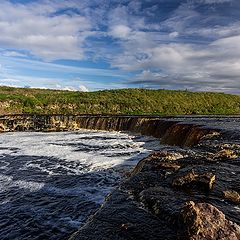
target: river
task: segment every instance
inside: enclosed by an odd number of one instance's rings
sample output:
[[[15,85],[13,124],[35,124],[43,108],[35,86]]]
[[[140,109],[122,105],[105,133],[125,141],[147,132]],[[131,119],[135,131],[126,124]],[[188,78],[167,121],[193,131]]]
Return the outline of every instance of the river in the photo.
[[[0,138],[0,240],[45,239],[64,239],[79,228],[86,220],[90,216],[100,207],[108,193],[113,190],[125,176],[128,171],[141,159],[152,151],[160,148],[159,140],[149,137],[117,132],[91,131],[84,130],[73,132],[52,132],[48,133],[34,132],[19,132],[1,133]]]

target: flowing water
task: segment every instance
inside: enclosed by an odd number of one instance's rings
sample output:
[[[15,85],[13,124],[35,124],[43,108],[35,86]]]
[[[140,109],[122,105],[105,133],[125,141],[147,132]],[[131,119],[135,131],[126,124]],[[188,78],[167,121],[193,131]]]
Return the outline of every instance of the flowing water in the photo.
[[[155,139],[136,135],[130,135],[126,133],[97,131],[80,131],[76,132],[43,133],[35,132],[26,132],[4,133],[0,135],[0,240],[29,239],[65,239],[82,225],[90,215],[94,213],[102,204],[107,194],[115,188],[124,176],[125,172],[131,169],[140,159],[159,148],[159,141]]]

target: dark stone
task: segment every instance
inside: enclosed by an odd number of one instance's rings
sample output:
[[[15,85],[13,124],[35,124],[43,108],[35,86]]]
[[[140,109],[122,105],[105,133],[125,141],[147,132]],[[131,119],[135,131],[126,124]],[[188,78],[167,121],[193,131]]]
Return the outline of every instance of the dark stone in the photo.
[[[173,180],[172,185],[175,187],[190,187],[193,185],[207,190],[211,190],[215,181],[215,175],[211,173],[197,174],[192,171],[182,176],[179,176]]]
[[[85,240],[129,240],[136,239],[147,240],[151,239],[152,240],[173,240],[176,233],[174,233],[172,229],[167,226],[165,222],[148,212],[142,208],[135,202],[130,199],[128,194],[122,191],[116,190],[112,194],[108,199],[104,206],[94,215],[88,223],[71,237],[70,240],[78,239]]]

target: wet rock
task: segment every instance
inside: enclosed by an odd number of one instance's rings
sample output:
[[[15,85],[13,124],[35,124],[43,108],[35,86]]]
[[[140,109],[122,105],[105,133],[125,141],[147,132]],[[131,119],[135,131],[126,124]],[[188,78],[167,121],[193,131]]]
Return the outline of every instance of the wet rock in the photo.
[[[238,155],[235,153],[236,152],[230,149],[224,149],[216,153],[213,157],[213,159],[223,160],[224,159],[234,159],[238,158]]]
[[[206,174],[199,175],[196,180],[196,183],[201,185],[205,187],[206,189],[211,190],[213,188],[213,184],[215,183],[216,178],[214,174],[210,173],[206,173]]]
[[[159,151],[161,152],[156,152],[151,155],[150,156],[149,160],[155,160],[162,159],[171,160],[175,160],[180,159],[184,157],[183,154],[180,153],[175,151],[176,152],[164,151]]]
[[[212,131],[212,130],[206,128],[202,128],[201,126],[195,124],[187,123],[178,123],[174,124],[170,127],[168,129],[161,139],[161,143],[165,144],[172,145],[187,147],[191,147],[195,145],[206,135],[213,132]]]
[[[223,149],[229,149],[236,150],[240,150],[240,144],[225,143],[223,144],[222,144],[219,146]]]
[[[240,227],[236,224],[233,223],[225,218],[225,216],[222,212],[212,205],[207,203],[195,203],[192,201],[186,203],[181,212],[179,218],[179,235],[182,236],[181,239],[198,240],[204,239],[209,240],[215,240],[219,239],[230,240],[236,240],[240,239]]]
[[[201,187],[207,190],[211,190],[215,181],[215,175],[211,173],[199,174],[197,174],[192,171],[185,174],[174,179],[172,183],[172,186],[177,187],[187,187],[193,185]]]
[[[214,131],[206,129],[202,129],[201,127],[193,126],[185,141],[184,146],[191,147],[195,145],[200,141],[203,139],[207,139],[212,138],[219,135],[218,134],[216,131]]]
[[[130,175],[131,176],[133,176],[139,173],[140,172],[145,168],[145,170],[157,170],[172,171],[176,171],[182,167],[178,164],[170,161],[175,161],[175,160],[183,158],[183,156],[181,153],[173,152],[163,151],[161,152],[156,152],[141,160],[132,171]]]
[[[94,215],[91,220],[69,239],[73,240],[77,239],[82,240],[130,240],[136,239],[147,240],[159,240],[163,239],[170,240],[175,240],[176,232],[171,229],[166,223],[152,214],[141,208],[134,202],[130,199],[127,194],[121,191],[117,190],[112,193],[108,200],[102,208]]]
[[[223,193],[224,199],[225,199],[231,202],[238,204],[240,204],[240,194],[238,192],[231,190],[227,190],[229,191],[223,191]]]
[[[164,151],[162,152],[156,152],[150,155],[146,158],[140,161],[137,165],[133,170],[131,174],[131,176],[133,176],[139,173],[139,172],[148,170],[149,171],[158,171],[164,173],[162,174],[166,174],[179,170],[181,167],[182,166],[178,164],[175,162],[178,158],[179,159],[183,158],[183,155],[179,153],[173,153]]]
[[[176,171],[182,167],[178,164],[170,162],[162,162],[160,163],[159,163],[154,166],[156,168],[154,169],[161,170],[172,171]]]
[[[118,240],[149,239],[153,240],[178,239],[184,240],[190,239],[194,240],[211,239],[240,239],[238,226],[231,222],[240,223],[239,213],[236,209],[236,199],[238,199],[239,185],[240,164],[235,155],[239,155],[239,149],[229,140],[225,141],[221,134],[217,130],[209,131],[193,124],[183,124],[157,119],[148,119],[125,117],[105,117],[89,116],[76,118],[76,123],[79,128],[125,131],[130,131],[158,137],[163,137],[161,142],[181,146],[191,146],[191,149],[178,147],[164,146],[163,150],[152,154],[140,161],[127,178],[107,199],[101,209],[76,233],[70,238],[76,240],[105,240]],[[56,117],[56,121],[64,121],[63,127],[69,127],[73,121],[66,118]],[[236,192],[225,191],[233,188]],[[235,139],[235,145],[239,144],[239,140]],[[49,121],[50,127],[53,122]]]
[[[138,175],[137,174],[142,171],[143,167],[144,167],[146,162],[148,158],[147,158],[140,160],[136,166],[132,171],[130,174],[130,178],[132,176]]]
[[[220,132],[214,131],[211,132],[207,134],[201,138],[201,141],[206,140],[212,139],[220,136],[221,135]]]
[[[172,183],[173,186],[177,186],[180,187],[191,184],[193,182],[197,179],[198,175],[196,174],[192,171],[193,172],[190,172],[182,176],[175,178]]]
[[[168,223],[175,224],[178,218],[179,213],[181,209],[181,208],[188,199],[188,198],[185,194],[181,192],[177,192],[170,188],[160,186],[158,187],[152,187],[147,189],[143,191],[139,194],[141,203],[154,214],[158,216],[168,222]]]

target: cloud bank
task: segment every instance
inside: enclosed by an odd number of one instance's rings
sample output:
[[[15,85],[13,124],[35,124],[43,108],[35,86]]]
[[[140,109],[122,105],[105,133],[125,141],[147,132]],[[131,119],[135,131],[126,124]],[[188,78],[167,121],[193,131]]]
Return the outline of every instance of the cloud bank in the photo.
[[[14,71],[5,64],[7,58],[10,65],[10,61],[27,59],[42,62],[53,62],[57,65],[58,61],[62,60],[60,67],[68,66],[79,67],[79,72],[72,77],[66,76],[57,81],[57,77],[62,75],[56,70],[52,81],[60,86],[76,89],[77,83],[73,86],[68,84],[78,77],[84,82],[77,85],[87,85],[90,90],[95,83],[95,89],[122,87],[144,87],[153,88],[188,89],[196,91],[220,91],[240,94],[240,4],[238,0],[168,0],[123,0],[85,1],[67,0],[59,1],[54,0],[22,1],[12,1],[2,0],[0,4],[0,53],[2,57],[1,65],[4,70],[0,75],[4,79],[18,79],[22,82],[31,76],[31,72],[36,70],[37,66],[30,65],[31,71],[20,72],[20,69]],[[94,72],[99,71],[94,69],[102,69],[101,73],[109,71],[107,82],[93,74],[91,78],[85,78],[84,73],[90,68]]]

